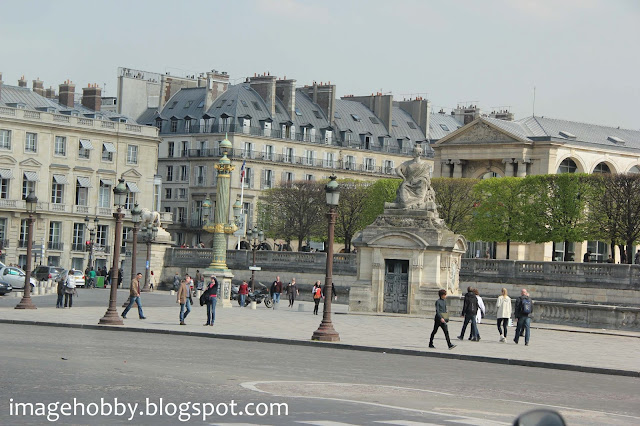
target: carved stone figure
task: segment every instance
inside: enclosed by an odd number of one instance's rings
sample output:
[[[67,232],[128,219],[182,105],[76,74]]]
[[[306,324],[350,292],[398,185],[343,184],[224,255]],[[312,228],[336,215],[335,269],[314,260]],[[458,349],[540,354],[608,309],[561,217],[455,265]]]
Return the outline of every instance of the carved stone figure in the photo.
[[[431,186],[429,164],[421,158],[423,150],[418,143],[413,150],[413,159],[405,162],[396,168],[396,172],[403,180],[398,189],[396,198],[394,203],[388,203],[385,207],[389,208],[410,209],[420,209],[431,210],[435,208],[435,194]]]

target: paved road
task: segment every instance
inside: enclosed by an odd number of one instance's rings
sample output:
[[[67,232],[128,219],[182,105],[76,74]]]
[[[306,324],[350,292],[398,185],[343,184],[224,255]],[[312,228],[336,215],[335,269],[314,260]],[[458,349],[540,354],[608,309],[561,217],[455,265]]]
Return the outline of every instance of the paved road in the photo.
[[[508,343],[498,343],[498,332],[493,323],[479,325],[482,341],[478,343],[453,341],[459,345],[452,351],[448,351],[441,332],[435,337],[436,350],[427,348],[429,335],[433,323],[432,319],[401,316],[378,316],[347,314],[346,305],[334,305],[334,325],[341,338],[341,344],[374,347],[384,351],[390,348],[408,351],[418,354],[455,355],[515,361],[529,363],[535,362],[556,363],[571,367],[623,370],[637,375],[640,371],[640,332],[606,331],[563,326],[557,328],[565,331],[550,330],[548,325],[535,325],[530,346],[516,345],[511,341],[515,329],[510,327]],[[263,337],[308,343],[313,332],[318,326],[322,317],[311,315],[312,303],[297,301],[294,309],[289,309],[286,302],[275,311],[259,305],[258,309],[241,308],[234,304],[232,309],[217,309],[216,327],[201,327],[205,320],[205,309],[199,306],[195,307],[185,326],[178,325],[178,307],[174,297],[165,292],[144,293],[142,298],[146,320],[138,320],[135,309],[125,322],[124,328],[149,330],[168,333],[181,332],[193,332],[231,336]],[[95,326],[105,313],[109,294],[105,289],[81,290],[72,309],[55,309],[55,296],[38,296],[33,299],[39,309],[32,311],[19,311],[12,309],[19,299],[11,297],[0,298],[0,320],[19,320]],[[460,332],[461,322],[452,320],[450,327],[452,337]],[[122,289],[118,294],[119,307],[129,293]],[[297,310],[301,304],[304,311]]]
[[[44,417],[11,416],[9,401],[41,403],[66,402],[99,403],[100,399],[141,404],[130,424],[178,424],[176,416],[140,416],[147,398],[156,405],[162,397],[164,406],[189,402],[237,402],[240,412],[249,403],[288,403],[288,416],[246,417],[191,417],[189,424],[388,424],[411,425],[426,424],[451,425],[456,424],[479,425],[508,424],[520,413],[541,406],[557,408],[572,425],[640,424],[639,379],[462,361],[284,345],[168,335],[0,324],[2,339],[2,367],[0,371],[0,424],[46,424]],[[128,424],[124,417],[86,415],[62,419],[64,423],[95,424]]]

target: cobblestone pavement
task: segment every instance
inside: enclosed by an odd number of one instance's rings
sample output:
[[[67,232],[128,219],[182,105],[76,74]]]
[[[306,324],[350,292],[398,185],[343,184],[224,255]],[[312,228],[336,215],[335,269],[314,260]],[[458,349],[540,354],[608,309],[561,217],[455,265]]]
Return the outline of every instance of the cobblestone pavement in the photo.
[[[530,362],[556,363],[561,369],[573,366],[588,368],[603,368],[629,372],[633,375],[640,375],[640,332],[605,330],[532,323],[530,346],[524,346],[524,337],[517,346],[513,341],[516,327],[510,327],[506,343],[500,343],[496,326],[491,320],[479,325],[481,342],[461,341],[456,339],[463,323],[455,317],[449,324],[450,335],[456,348],[448,351],[443,332],[439,331],[434,342],[437,349],[428,349],[428,339],[433,326],[433,319],[407,316],[348,314],[346,305],[333,304],[333,324],[340,337],[340,344],[381,348],[440,354],[444,356],[461,356],[486,357],[487,361],[508,359]],[[312,315],[313,302],[296,302],[294,308],[287,308],[288,301],[283,300],[276,309],[267,309],[261,304],[254,310],[249,307],[240,308],[235,301],[230,308],[217,307],[215,327],[203,327],[207,310],[196,303],[184,326],[179,325],[179,305],[175,303],[175,297],[166,292],[158,291],[141,295],[146,320],[139,320],[135,306],[130,312],[123,328],[171,332],[192,332],[241,337],[283,339],[298,342],[308,342],[322,319],[322,310],[319,315]],[[39,309],[31,311],[14,310],[5,299],[0,306],[0,321],[5,322],[13,320],[49,323],[95,326],[104,314],[108,303],[108,290],[82,290],[72,309],[55,309],[55,296],[40,296],[33,299]],[[118,308],[119,312],[128,292],[122,289],[118,294]]]

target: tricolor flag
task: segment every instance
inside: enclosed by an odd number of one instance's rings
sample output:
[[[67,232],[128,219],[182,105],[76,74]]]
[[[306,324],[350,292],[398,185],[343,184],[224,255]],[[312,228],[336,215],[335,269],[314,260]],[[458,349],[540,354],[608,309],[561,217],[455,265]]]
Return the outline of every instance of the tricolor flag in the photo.
[[[243,182],[245,177],[245,172],[246,160],[243,160],[243,161],[240,172],[241,172],[241,182]]]

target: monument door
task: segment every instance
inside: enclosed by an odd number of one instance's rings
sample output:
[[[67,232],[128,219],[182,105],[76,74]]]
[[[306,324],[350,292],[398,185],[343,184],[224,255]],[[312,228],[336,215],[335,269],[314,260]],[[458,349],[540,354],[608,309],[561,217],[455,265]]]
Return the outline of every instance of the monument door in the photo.
[[[405,260],[385,259],[385,266],[384,301],[383,312],[407,313],[408,305],[408,277],[409,261]]]

